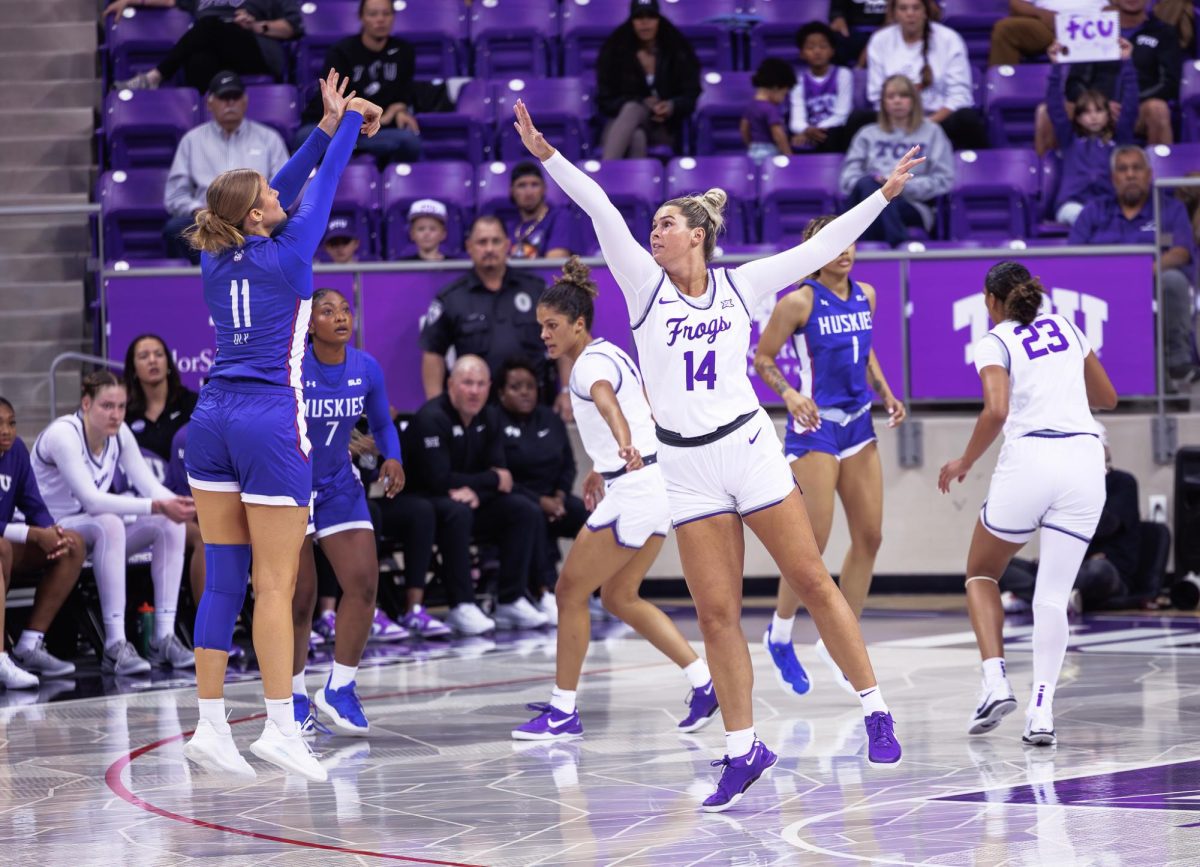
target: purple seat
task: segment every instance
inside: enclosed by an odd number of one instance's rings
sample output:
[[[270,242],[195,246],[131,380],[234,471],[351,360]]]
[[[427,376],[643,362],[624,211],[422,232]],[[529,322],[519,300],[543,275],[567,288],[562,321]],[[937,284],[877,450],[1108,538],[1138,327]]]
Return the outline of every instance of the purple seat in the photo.
[[[169,167],[179,142],[183,135],[202,120],[200,98],[192,88],[162,88],[150,90],[110,92],[105,99],[103,130],[110,149],[110,165],[115,169]]]
[[[662,11],[690,42],[696,53],[702,70],[735,70],[737,61],[734,52],[733,26],[741,4],[735,0],[687,0],[686,13],[682,3],[677,6],[670,2],[662,4]]]
[[[564,0],[561,18],[563,66],[564,75],[594,75],[597,59],[603,43],[615,29],[628,19],[628,5],[620,2],[599,2],[595,0]]]
[[[444,252],[452,256],[462,252],[464,229],[475,213],[475,168],[467,162],[427,162],[389,166],[384,172],[382,198],[383,217],[387,227],[386,248],[388,259],[399,259],[412,253],[413,246],[408,236],[407,215],[411,204],[419,199],[430,198],[441,202],[447,206],[447,236]]]
[[[300,114],[302,107],[296,86],[285,84],[247,85],[248,104],[246,117],[251,120],[264,124],[276,130],[282,137],[285,143],[292,143],[300,124]]]
[[[466,45],[467,21],[465,5],[457,2],[412,2],[396,4],[393,33],[411,43],[415,50],[415,74],[417,79],[444,78],[466,74],[468,69]]]
[[[319,2],[306,2],[300,5],[305,36],[297,43],[295,70],[296,80],[306,91],[329,71],[322,68],[326,50],[339,40],[361,32],[361,22],[357,14],[358,4],[352,0],[319,0]]]
[[[754,89],[750,82],[751,73],[745,72],[724,73],[708,72],[703,75],[703,92],[698,100],[692,121],[695,129],[695,154],[700,155],[746,153],[746,147],[740,134],[740,120],[753,98]]]
[[[577,164],[603,188],[610,199],[622,214],[627,225],[636,239],[645,244],[648,238],[654,213],[663,200],[664,173],[662,163],[657,160],[648,158],[605,161],[589,160]],[[548,185],[548,198],[554,188],[552,183]]]
[[[1192,142],[1200,141],[1200,60],[1188,60],[1183,63],[1179,102],[1181,116],[1182,140]]]
[[[1055,221],[1056,214],[1055,203],[1061,178],[1061,161],[1057,152],[1052,151],[1042,158],[1039,168],[1039,185],[1037,206],[1033,216],[1031,229],[1034,235],[1040,237],[1051,237],[1066,236],[1069,227]]]
[[[838,186],[843,156],[839,154],[815,154],[795,157],[780,156],[764,161],[760,168],[759,191],[762,214],[762,241],[766,243],[795,242],[801,238],[806,225],[813,218],[838,212]]]
[[[374,259],[383,246],[379,241],[380,225],[381,176],[374,163],[359,162],[350,164],[344,169],[334,197],[331,213],[331,217],[341,216],[350,218],[359,227],[358,238],[362,249],[367,256]],[[311,181],[311,175],[293,206],[293,211],[301,203]]]
[[[1170,145],[1157,145],[1145,148],[1155,179],[1183,177],[1200,170],[1200,142]]]
[[[1028,236],[1040,185],[1040,167],[1035,152],[1024,148],[975,151],[961,151],[955,154],[955,182],[950,195],[950,237],[954,239],[1004,239]]]
[[[943,9],[942,23],[959,33],[963,38],[967,48],[970,62],[986,65],[990,47],[991,30],[997,21],[1009,15],[1009,0],[942,0],[941,4]]]
[[[1050,64],[1023,64],[1016,66],[1003,65],[987,69],[986,77],[986,109],[990,140],[993,147],[1007,147],[1030,146],[1033,141],[1035,108],[1044,100]]]
[[[508,76],[546,76],[550,74],[551,34],[557,33],[558,2],[554,0],[483,0],[472,5],[469,22],[470,38],[474,48],[474,73],[479,78],[500,78]]]
[[[668,162],[664,195],[666,199],[702,192],[713,187],[724,189],[729,198],[725,215],[726,221],[725,233],[718,239],[723,247],[753,243],[757,240],[756,222],[757,172],[753,162],[745,155],[726,155],[676,158]]]
[[[495,85],[495,95],[499,156],[506,160],[520,160],[528,157],[528,152],[512,125],[514,104],[518,98],[526,100],[535,114],[538,129],[572,162],[588,155],[591,150],[594,105],[590,86],[582,78],[513,78]]]
[[[852,101],[854,110],[875,110],[867,96],[868,69],[862,68],[856,68],[852,70],[853,82],[853,96]]]
[[[113,79],[121,80],[154,67],[191,26],[193,18],[185,12],[175,9],[160,9],[140,7],[128,7],[119,18],[110,18],[106,25],[106,46],[111,58]]]
[[[166,255],[162,232],[168,216],[164,203],[164,195],[167,170],[155,168],[106,171],[98,180],[97,201],[101,205],[106,247],[105,256],[106,261],[126,259],[161,259]]]
[[[824,22],[828,20],[829,4],[826,0],[752,0],[744,12],[756,21],[749,31],[749,69],[754,70],[767,57],[782,59],[793,64],[798,61],[799,51],[796,42],[796,34],[801,26],[813,20]]]
[[[421,131],[423,160],[463,160],[474,163],[481,162],[494,151],[493,135],[496,122],[495,88],[492,82],[476,79],[466,83],[459,92],[454,113],[423,113],[417,116]]]

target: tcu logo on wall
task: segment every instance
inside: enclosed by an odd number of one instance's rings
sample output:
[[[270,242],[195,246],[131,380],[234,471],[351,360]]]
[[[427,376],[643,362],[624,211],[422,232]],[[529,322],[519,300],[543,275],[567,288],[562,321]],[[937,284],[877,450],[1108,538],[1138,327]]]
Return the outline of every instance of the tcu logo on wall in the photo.
[[[1082,328],[1084,334],[1098,356],[1101,357],[1104,340],[1104,327],[1109,315],[1109,304],[1104,299],[1066,288],[1056,287],[1048,290],[1043,300],[1041,313],[1058,313]],[[977,292],[953,302],[953,326],[956,331],[969,329],[968,340],[963,348],[963,363],[969,366],[974,364],[974,346],[993,327],[987,312],[983,294]]]

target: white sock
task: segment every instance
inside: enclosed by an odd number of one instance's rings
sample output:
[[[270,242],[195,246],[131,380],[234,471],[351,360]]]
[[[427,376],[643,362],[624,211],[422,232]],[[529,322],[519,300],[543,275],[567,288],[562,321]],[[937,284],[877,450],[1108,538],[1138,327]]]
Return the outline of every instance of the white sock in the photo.
[[[32,652],[44,638],[44,633],[27,629],[22,632],[16,647],[16,649],[22,653]]]
[[[858,693],[865,716],[869,716],[873,713],[878,712],[888,713],[888,708],[882,697],[880,688],[876,685]]]
[[[230,729],[227,722],[224,698],[210,699],[202,699],[198,699],[199,719],[209,721],[218,731],[224,732]]]
[[[576,708],[576,696],[577,692],[574,690],[563,690],[556,686],[552,690],[550,705],[561,712],[570,714],[575,712]]]
[[[1043,682],[1034,684],[1031,692],[1028,710],[1031,712],[1038,710],[1048,712],[1052,712],[1052,706],[1055,690],[1055,684]]]
[[[745,755],[752,749],[756,736],[755,729],[751,727],[743,730],[725,732],[726,755],[732,758]]]
[[[328,682],[327,689],[334,691],[351,683],[355,678],[358,666],[349,666],[340,664],[335,661]]]
[[[792,642],[792,636],[795,617],[783,619],[776,612],[773,616],[770,632],[770,642],[774,644],[787,644]]]
[[[0,664],[1,664],[8,659],[9,654],[5,651],[0,650]]]
[[[292,682],[292,688],[293,694],[297,694],[306,695],[305,673],[302,669],[298,674],[293,675]]]
[[[154,617],[154,638],[156,643],[159,642],[172,635],[175,627],[176,615],[175,611],[168,611],[156,610]]]
[[[294,715],[293,699],[289,696],[288,698],[279,700],[265,699],[268,721],[273,721],[278,729],[286,736],[298,736],[298,730]]]
[[[982,669],[985,682],[990,685],[994,684],[998,684],[1002,681],[1006,680],[1006,665],[1004,657],[993,657],[982,661]]]
[[[105,633],[105,649],[110,648],[119,643],[126,641],[125,625],[123,616],[119,619],[113,617],[105,619],[104,625]]]
[[[690,685],[693,689],[700,689],[707,685],[711,680],[711,674],[704,658],[699,658],[683,668],[683,672],[687,678]]]

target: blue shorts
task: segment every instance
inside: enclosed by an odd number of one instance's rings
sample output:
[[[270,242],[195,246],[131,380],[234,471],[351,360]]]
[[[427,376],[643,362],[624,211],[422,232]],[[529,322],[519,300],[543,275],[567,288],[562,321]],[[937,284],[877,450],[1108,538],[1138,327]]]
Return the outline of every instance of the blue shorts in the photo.
[[[198,490],[240,493],[243,503],[285,506],[309,506],[312,494],[311,446],[307,438],[302,399],[298,391],[235,391],[211,384],[205,385],[191,418],[185,460],[189,485]]]
[[[340,474],[336,481],[313,492],[313,502],[307,534],[315,534],[316,539],[353,529],[374,530],[367,504],[366,493],[361,481],[349,470],[344,474]]]
[[[784,442],[784,452],[789,463],[811,452],[820,452],[832,455],[841,460],[851,457],[876,440],[870,410],[843,425],[825,418],[818,429],[801,433],[796,432],[790,419]]]

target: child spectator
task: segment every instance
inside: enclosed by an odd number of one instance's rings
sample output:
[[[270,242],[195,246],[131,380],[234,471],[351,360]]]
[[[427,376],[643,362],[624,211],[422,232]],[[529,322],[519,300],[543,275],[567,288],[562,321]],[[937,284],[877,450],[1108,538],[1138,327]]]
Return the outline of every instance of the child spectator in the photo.
[[[793,147],[825,152],[844,152],[849,138],[847,125],[852,107],[853,93],[853,73],[845,66],[833,66],[835,34],[825,23],[813,21],[798,29],[796,40],[803,67],[797,85],[791,90],[790,117],[791,143]]]
[[[762,62],[752,78],[752,84],[755,88],[754,99],[741,119],[740,126],[741,135],[748,148],[748,155],[758,163],[778,154],[790,155],[792,150],[779,107],[788,97],[789,92],[796,86],[797,78],[795,72],[789,64],[778,58],[768,58]]]
[[[404,258],[410,261],[440,261],[447,258],[441,247],[447,237],[446,221],[447,217],[447,208],[442,202],[432,199],[421,199],[412,203],[408,212],[409,238],[416,247],[415,251]]]
[[[335,216],[330,219],[322,244],[319,257],[335,264],[345,264],[358,261],[359,239],[357,221],[345,216]]]

